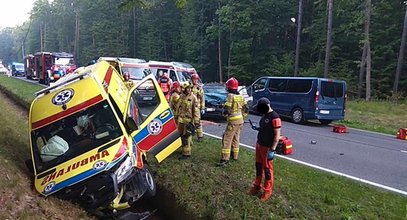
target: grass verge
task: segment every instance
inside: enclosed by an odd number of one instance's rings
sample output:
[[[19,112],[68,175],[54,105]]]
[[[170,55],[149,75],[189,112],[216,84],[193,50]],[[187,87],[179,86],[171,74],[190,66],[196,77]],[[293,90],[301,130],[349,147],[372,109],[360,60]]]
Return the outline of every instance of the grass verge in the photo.
[[[35,98],[34,93],[45,87],[42,87],[42,86],[27,82],[11,77],[7,77],[6,75],[0,74],[0,90],[4,92],[10,97],[17,101],[18,104],[24,107],[28,107],[29,109],[29,106],[33,99]]]
[[[407,126],[406,122],[407,120],[407,116],[406,111],[407,107],[407,103],[406,101],[399,103],[373,101],[368,102],[363,100],[358,100],[354,101],[348,101],[347,104],[345,120],[341,122],[347,126],[361,129],[366,130],[389,134],[395,135],[399,128],[403,128]]]
[[[4,95],[0,93],[0,106],[2,106],[0,113],[0,176],[2,177],[0,181],[0,189],[1,193],[0,200],[0,219],[90,219],[86,212],[79,207],[66,201],[63,201],[53,197],[47,198],[42,197],[33,189],[32,182],[32,178],[26,169],[24,161],[30,157],[28,142],[27,112],[10,103],[8,99],[6,100]]]

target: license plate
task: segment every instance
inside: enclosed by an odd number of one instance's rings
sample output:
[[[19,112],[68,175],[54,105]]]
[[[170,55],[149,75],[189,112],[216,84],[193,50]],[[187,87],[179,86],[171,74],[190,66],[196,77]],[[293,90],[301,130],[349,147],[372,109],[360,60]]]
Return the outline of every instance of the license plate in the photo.
[[[331,112],[328,110],[320,110],[320,113],[323,114],[329,114]]]
[[[215,108],[207,108],[206,110],[207,112],[211,112],[215,111]]]
[[[154,98],[152,97],[143,97],[143,100],[152,100]]]

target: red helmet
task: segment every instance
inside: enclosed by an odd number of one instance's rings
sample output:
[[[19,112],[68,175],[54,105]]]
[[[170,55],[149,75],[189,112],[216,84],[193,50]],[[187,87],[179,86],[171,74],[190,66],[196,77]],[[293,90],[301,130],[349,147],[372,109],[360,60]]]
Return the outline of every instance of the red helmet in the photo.
[[[191,75],[192,80],[199,80],[199,75],[195,73]]]
[[[180,83],[177,81],[176,81],[172,84],[173,88],[173,89],[180,88]]]
[[[237,79],[236,79],[233,77],[231,78],[230,79],[226,81],[226,88],[228,89],[232,89],[237,90],[238,88],[238,83]]]

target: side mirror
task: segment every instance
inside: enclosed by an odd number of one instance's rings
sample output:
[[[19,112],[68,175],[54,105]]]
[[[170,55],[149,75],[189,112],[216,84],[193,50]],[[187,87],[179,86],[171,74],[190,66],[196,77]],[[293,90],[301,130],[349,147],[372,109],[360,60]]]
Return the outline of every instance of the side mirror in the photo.
[[[127,117],[125,124],[126,125],[126,129],[130,131],[131,132],[139,129],[138,128],[138,127],[136,123],[132,117]]]

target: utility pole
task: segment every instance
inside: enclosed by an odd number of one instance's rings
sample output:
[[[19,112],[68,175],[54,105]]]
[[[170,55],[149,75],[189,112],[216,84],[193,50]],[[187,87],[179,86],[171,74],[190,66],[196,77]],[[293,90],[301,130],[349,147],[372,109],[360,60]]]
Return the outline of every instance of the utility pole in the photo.
[[[324,74],[324,78],[328,78],[329,67],[330,51],[331,47],[332,31],[332,24],[333,4],[333,0],[327,0],[328,12],[328,16],[327,35],[326,50],[325,59]]]
[[[403,30],[401,39],[401,43],[399,51],[397,68],[396,71],[395,79],[393,87],[393,94],[395,95],[398,91],[399,78],[402,70],[404,59],[405,48],[407,31],[407,6],[406,9],[404,21]]]
[[[300,46],[301,31],[302,15],[302,8],[303,0],[299,0],[299,5],[297,23],[297,35],[296,44],[295,61],[294,76],[298,76],[299,70],[299,64]]]

